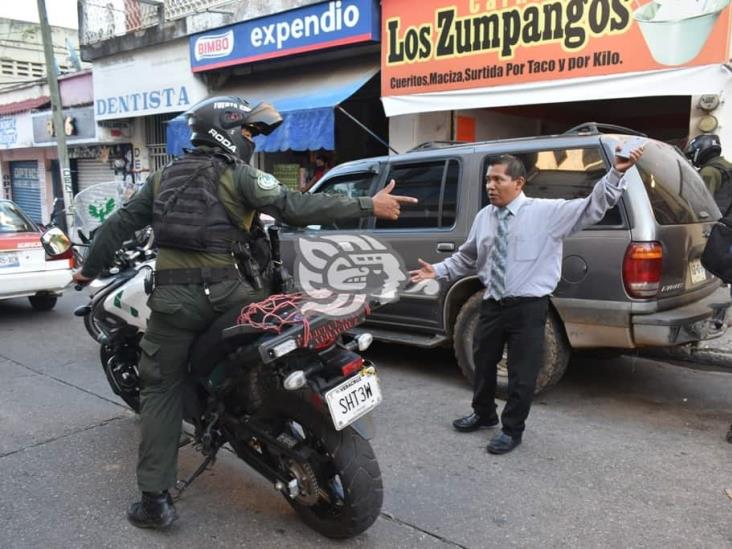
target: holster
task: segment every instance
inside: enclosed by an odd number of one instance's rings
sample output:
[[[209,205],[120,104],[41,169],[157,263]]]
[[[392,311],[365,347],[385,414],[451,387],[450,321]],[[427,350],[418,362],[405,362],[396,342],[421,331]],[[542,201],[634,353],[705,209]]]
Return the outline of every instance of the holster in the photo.
[[[241,272],[252,287],[256,290],[261,290],[264,286],[259,265],[253,256],[249,242],[236,242],[233,246],[233,253],[239,265]]]
[[[287,293],[293,290],[294,286],[294,281],[285,268],[281,259],[280,250],[280,239],[279,237],[280,227],[276,225],[270,225],[267,229],[271,249],[272,261],[271,273],[272,279],[272,292],[276,294],[281,293]]]

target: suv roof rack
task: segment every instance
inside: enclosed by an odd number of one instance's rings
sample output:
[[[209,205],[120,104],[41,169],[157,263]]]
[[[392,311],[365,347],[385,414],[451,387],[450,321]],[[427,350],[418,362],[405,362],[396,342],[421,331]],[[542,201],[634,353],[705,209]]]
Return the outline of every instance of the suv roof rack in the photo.
[[[422,143],[408,150],[407,152],[412,152],[452,146],[457,145],[461,145],[469,143],[465,141],[436,140]]]
[[[643,137],[647,137],[647,135],[632,129],[622,126],[611,124],[592,122],[586,122],[576,126],[564,132],[562,135],[584,133],[595,134],[608,133],[606,132],[620,133],[634,135]]]

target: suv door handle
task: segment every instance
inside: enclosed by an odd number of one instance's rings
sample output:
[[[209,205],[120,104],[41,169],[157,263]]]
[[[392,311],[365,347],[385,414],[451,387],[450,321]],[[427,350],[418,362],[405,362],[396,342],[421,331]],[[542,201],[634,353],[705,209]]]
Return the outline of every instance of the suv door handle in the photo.
[[[455,244],[450,242],[441,242],[443,243],[438,243],[436,247],[437,252],[451,252],[455,250]]]

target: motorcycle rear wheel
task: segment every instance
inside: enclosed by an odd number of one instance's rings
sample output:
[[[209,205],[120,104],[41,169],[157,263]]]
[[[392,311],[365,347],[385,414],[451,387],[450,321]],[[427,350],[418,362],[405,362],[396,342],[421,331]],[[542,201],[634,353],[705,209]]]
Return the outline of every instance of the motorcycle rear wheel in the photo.
[[[362,533],[372,525],[380,514],[383,500],[383,487],[380,469],[370,443],[350,427],[336,432],[329,415],[314,408],[312,403],[290,393],[276,395],[277,414],[295,437],[305,441],[325,463],[312,457],[303,468],[313,473],[317,480],[318,492],[314,502],[312,493],[307,497],[285,498],[307,525],[324,536],[336,539],[350,538]]]

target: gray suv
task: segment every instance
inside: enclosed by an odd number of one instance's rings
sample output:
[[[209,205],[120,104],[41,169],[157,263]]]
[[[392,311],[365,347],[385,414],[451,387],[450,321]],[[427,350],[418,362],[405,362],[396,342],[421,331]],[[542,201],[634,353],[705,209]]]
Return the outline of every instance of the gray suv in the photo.
[[[726,328],[725,319],[730,302],[730,291],[700,265],[700,257],[713,223],[721,214],[696,171],[677,148],[649,139],[640,163],[628,172],[629,184],[619,204],[610,210],[599,223],[565,240],[561,281],[552,295],[546,330],[545,362],[537,383],[537,391],[556,383],[563,376],[572,350],[596,348],[627,350],[653,346],[673,346],[720,336]],[[635,132],[612,126],[613,135],[599,132],[608,127],[589,123],[558,135],[464,144],[428,143],[405,154],[354,161],[334,167],[310,192],[338,193],[353,197],[372,195],[393,178],[397,181],[396,193],[419,197],[419,205],[403,206],[399,221],[387,221],[370,218],[332,225],[312,226],[304,231],[323,235],[335,232],[367,233],[391,245],[402,257],[408,269],[418,267],[418,257],[434,264],[449,256],[464,242],[477,212],[488,204],[483,180],[489,158],[506,152],[523,159],[528,173],[525,193],[531,197],[572,199],[585,196],[610,167],[614,148]],[[467,379],[473,379],[472,341],[484,288],[475,275],[455,281],[441,281],[439,294],[433,295],[404,291],[399,301],[377,310],[360,329],[369,331],[378,340],[424,347],[452,346],[459,366]],[[299,231],[287,228],[282,237],[283,260],[292,268],[294,249],[292,237]],[[505,392],[507,377],[504,364],[499,370],[499,392]],[[531,248],[531,241],[514,244]]]

